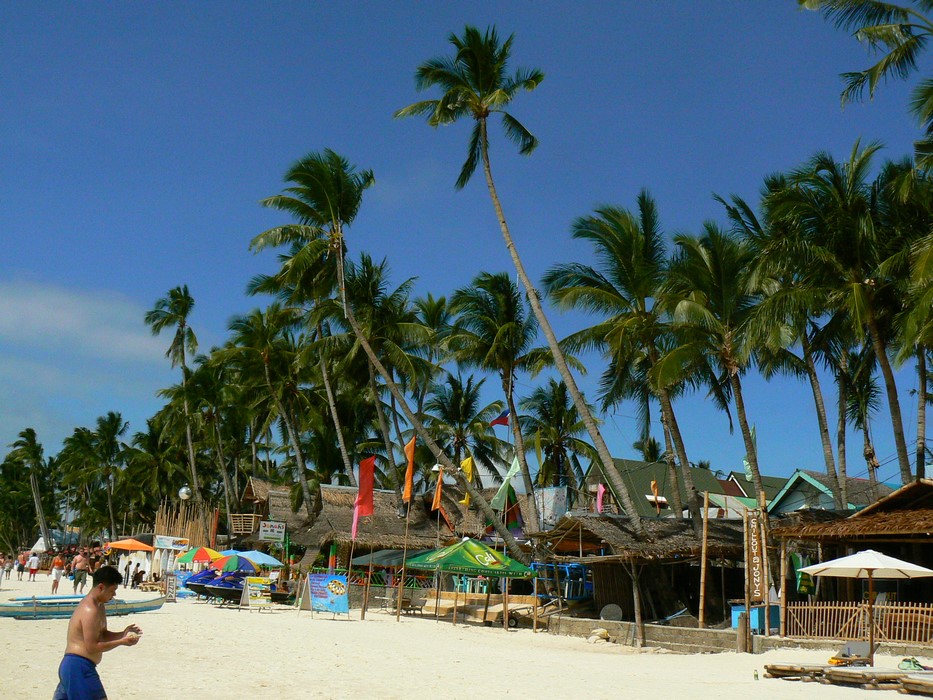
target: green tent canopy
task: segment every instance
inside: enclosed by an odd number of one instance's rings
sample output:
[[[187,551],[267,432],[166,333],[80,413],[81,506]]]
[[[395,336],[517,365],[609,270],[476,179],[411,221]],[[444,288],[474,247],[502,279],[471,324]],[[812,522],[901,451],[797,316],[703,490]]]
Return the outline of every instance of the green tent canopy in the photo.
[[[449,546],[422,554],[407,561],[407,568],[433,571],[437,570],[474,576],[480,576],[508,578],[531,578],[534,573],[532,569],[474,539],[465,538],[461,541]]]

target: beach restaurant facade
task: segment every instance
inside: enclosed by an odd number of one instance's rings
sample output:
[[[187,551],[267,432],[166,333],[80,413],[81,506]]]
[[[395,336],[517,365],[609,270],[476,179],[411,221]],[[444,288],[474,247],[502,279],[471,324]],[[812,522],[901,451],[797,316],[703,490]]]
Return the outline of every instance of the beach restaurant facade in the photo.
[[[933,480],[921,479],[903,487],[848,517],[832,521],[774,526],[771,534],[780,544],[783,586],[781,593],[781,636],[804,638],[868,639],[867,585],[864,580],[841,578],[820,578],[815,581],[798,574],[796,568],[869,549],[933,569]],[[933,644],[933,589],[933,578],[898,580],[876,579],[872,584],[876,594],[872,615],[876,641],[881,642],[919,644]]]

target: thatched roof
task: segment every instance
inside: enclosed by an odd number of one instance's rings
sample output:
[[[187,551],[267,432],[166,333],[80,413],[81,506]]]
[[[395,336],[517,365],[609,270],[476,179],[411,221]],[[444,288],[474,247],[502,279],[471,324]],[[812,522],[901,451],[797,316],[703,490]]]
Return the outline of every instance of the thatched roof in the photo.
[[[570,512],[551,531],[535,535],[563,560],[595,561],[632,560],[639,561],[695,557],[701,554],[702,544],[688,520],[668,518],[642,521],[647,537],[639,536],[632,528],[627,517],[623,516],[582,512]],[[743,527],[740,521],[710,519],[708,535],[708,556],[740,559],[744,558]],[[579,549],[592,552],[597,556],[579,556]]]
[[[865,540],[896,541],[907,538],[933,541],[933,479],[922,479],[901,488],[863,509],[844,519],[831,522],[790,524],[772,529],[774,536],[783,539],[799,539],[820,541]]]
[[[278,488],[279,489],[283,488],[287,491],[287,487],[274,487],[271,482],[254,477],[250,477],[247,481],[241,501],[245,502],[264,503],[268,502],[270,490]]]
[[[444,484],[442,491],[442,510],[456,536],[480,538],[487,532],[487,522],[485,517],[473,503],[468,507],[459,502],[464,499],[464,491],[460,486]],[[527,536],[538,529],[530,518],[530,497],[525,494],[515,494],[521,514],[523,531]],[[490,503],[499,488],[480,489],[481,495]],[[424,505],[428,511],[433,499],[433,493],[426,493],[424,497]],[[431,519],[436,519],[436,514],[431,514]],[[442,516],[442,525],[445,520]]]
[[[357,494],[357,488],[331,485],[321,485],[322,509],[311,527],[299,529],[291,535],[292,543],[319,548],[331,543],[349,546],[352,540],[353,506]],[[361,549],[401,549],[405,546],[406,519],[403,511],[399,512],[395,491],[374,490],[374,515],[360,518],[355,546]],[[420,500],[413,498],[408,529],[408,548],[434,548],[438,537],[436,522],[428,517]],[[442,521],[442,540],[450,535]]]

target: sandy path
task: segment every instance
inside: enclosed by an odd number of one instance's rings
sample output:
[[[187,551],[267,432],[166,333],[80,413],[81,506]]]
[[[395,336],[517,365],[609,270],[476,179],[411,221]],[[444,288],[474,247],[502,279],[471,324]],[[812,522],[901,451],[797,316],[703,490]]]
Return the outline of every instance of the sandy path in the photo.
[[[736,654],[682,655],[667,653],[641,653],[616,645],[591,645],[580,639],[519,630],[450,624],[427,618],[405,617],[398,624],[393,615],[370,613],[364,622],[354,610],[349,621],[282,608],[269,612],[239,611],[186,600],[166,605],[158,612],[111,618],[110,629],[121,629],[132,621],[142,627],[145,635],[137,646],[107,652],[98,670],[111,699],[177,697],[198,690],[213,690],[211,698],[400,698],[416,696],[453,698],[486,696],[568,698],[743,698],[853,698],[859,690],[765,679],[754,681],[754,671],[773,661],[824,662],[829,651],[785,650],[757,656]],[[57,682],[57,666],[62,653],[67,620],[31,621],[0,619],[0,673],[7,696],[23,700],[49,699]],[[37,583],[3,581],[0,599],[25,594],[47,595],[50,587],[41,573]],[[121,589],[119,598],[150,598],[151,595]],[[899,659],[878,657],[878,665],[895,666]]]

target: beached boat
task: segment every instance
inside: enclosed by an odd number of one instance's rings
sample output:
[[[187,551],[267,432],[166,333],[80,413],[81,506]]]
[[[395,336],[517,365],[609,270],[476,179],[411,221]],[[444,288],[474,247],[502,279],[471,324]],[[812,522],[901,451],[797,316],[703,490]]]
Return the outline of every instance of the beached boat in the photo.
[[[84,596],[34,596],[30,597],[13,598],[10,603],[0,604],[0,617],[19,619],[47,619],[66,618],[70,617]],[[161,596],[156,598],[144,600],[128,601],[120,599],[113,599],[106,606],[107,616],[120,616],[135,613],[152,611],[160,609],[165,601],[165,597]]]

